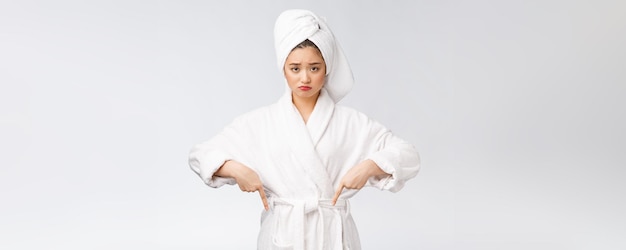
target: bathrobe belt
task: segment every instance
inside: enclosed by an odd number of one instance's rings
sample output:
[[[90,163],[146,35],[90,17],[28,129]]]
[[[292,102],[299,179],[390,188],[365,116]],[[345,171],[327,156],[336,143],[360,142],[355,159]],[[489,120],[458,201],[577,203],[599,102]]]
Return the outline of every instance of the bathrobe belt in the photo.
[[[305,226],[304,224],[305,218],[308,213],[317,212],[319,213],[319,219],[316,233],[318,240],[318,247],[322,248],[325,245],[323,241],[326,236],[335,237],[336,238],[332,241],[334,245],[330,249],[343,249],[343,232],[343,223],[344,219],[341,215],[340,210],[345,208],[349,214],[349,204],[347,200],[338,200],[334,206],[332,204],[332,200],[302,200],[294,199],[270,198],[270,205],[272,210],[276,206],[284,206],[282,205],[292,206],[293,208],[289,221],[291,222],[291,229],[294,230],[294,250],[305,250]],[[325,232],[324,214],[322,213],[322,209],[330,209],[334,215],[333,225],[329,228],[330,232]]]

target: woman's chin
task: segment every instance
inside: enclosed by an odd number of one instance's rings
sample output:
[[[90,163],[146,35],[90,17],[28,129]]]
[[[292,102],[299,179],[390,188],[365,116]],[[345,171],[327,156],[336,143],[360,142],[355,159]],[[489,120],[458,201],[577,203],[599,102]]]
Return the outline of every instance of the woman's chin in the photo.
[[[303,91],[297,90],[292,92],[294,96],[298,97],[296,98],[306,99],[315,98],[319,95],[319,91],[316,92],[311,90],[307,91]]]

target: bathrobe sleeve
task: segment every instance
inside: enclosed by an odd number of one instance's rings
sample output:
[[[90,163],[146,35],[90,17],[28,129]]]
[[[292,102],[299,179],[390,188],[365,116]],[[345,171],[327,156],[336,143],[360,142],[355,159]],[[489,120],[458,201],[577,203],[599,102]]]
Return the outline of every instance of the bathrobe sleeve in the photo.
[[[368,182],[369,185],[385,190],[396,192],[400,190],[408,180],[416,176],[420,168],[420,158],[418,153],[414,146],[396,136],[389,130],[379,123],[373,120],[368,118],[367,127],[368,132],[371,139],[372,146],[374,150],[367,158],[373,161],[385,172],[392,175],[384,178],[380,178],[372,177]]]
[[[243,148],[245,144],[245,138],[248,131],[245,126],[249,123],[243,117],[238,117],[218,134],[209,140],[195,145],[191,150],[189,156],[189,164],[192,170],[197,173],[202,180],[210,187],[217,188],[226,184],[233,185],[237,182],[232,178],[227,178],[214,176],[215,172],[228,160],[236,160],[243,163],[241,153],[246,152]]]

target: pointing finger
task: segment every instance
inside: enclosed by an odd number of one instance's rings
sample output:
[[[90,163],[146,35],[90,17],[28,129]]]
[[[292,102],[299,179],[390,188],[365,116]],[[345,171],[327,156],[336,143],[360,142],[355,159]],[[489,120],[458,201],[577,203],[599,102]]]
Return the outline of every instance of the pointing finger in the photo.
[[[332,203],[333,207],[336,203],[336,202],[338,199],[344,187],[344,186],[342,183],[339,188],[337,190],[333,198]]]
[[[266,195],[264,191],[263,187],[262,187],[258,190],[263,203],[264,207],[266,211],[269,210],[269,207]]]

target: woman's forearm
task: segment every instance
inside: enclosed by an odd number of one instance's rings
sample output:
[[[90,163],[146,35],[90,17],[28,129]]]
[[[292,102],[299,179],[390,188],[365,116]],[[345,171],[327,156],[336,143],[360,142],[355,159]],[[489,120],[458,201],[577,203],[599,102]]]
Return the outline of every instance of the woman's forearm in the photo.
[[[367,168],[368,176],[373,177],[375,176],[384,177],[391,175],[387,173],[382,170],[373,160],[369,159],[368,159],[363,162],[366,164]]]
[[[242,166],[242,164],[233,160],[227,160],[214,174],[215,176],[229,178],[236,178],[239,171],[240,166]]]

